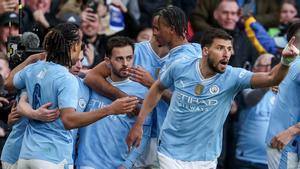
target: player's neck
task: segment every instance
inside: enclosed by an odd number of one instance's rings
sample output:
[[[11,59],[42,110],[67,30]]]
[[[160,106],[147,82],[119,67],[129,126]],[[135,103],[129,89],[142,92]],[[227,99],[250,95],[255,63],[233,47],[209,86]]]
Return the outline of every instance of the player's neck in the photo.
[[[185,37],[174,37],[174,38],[168,45],[168,46],[170,50],[178,46],[183,45],[189,42],[188,41]]]
[[[210,78],[216,75],[217,73],[211,69],[210,68],[207,63],[204,59],[201,59],[201,63],[200,61],[199,66],[200,72],[203,78],[206,79]]]
[[[166,46],[159,46],[155,40],[151,40],[150,43],[151,47],[156,54],[157,55],[161,58],[165,57],[169,51],[168,47]]]
[[[121,77],[113,73],[111,73],[110,79],[114,82],[120,82],[130,79],[127,77]]]

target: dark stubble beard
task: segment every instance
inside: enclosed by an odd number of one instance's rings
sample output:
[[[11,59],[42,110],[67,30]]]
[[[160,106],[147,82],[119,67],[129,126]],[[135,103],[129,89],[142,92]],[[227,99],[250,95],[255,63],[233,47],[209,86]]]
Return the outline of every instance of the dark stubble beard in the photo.
[[[210,69],[217,73],[224,73],[224,71],[218,70],[216,66],[214,66],[212,59],[211,60],[209,54],[207,60],[207,61],[209,69]]]
[[[127,76],[120,75],[122,74],[118,71],[117,70],[112,64],[112,72],[119,78],[128,78],[129,76],[129,74],[125,75]]]

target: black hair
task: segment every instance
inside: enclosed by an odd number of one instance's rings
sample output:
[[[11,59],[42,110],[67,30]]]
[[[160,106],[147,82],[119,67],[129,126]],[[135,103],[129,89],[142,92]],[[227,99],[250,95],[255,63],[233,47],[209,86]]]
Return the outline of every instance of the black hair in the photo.
[[[202,47],[202,50],[204,46],[205,47],[210,46],[213,42],[213,40],[217,38],[227,40],[231,40],[231,41],[233,40],[232,36],[231,36],[225,31],[221,29],[217,28],[211,28],[209,29],[201,35],[200,43]]]
[[[300,31],[300,21],[298,20],[294,22],[293,22],[290,26],[287,32],[287,41],[291,41],[290,40],[294,35],[295,37],[295,33],[296,34],[299,29]]]
[[[157,16],[161,17],[167,22],[168,26],[172,27],[174,28],[177,35],[183,37],[185,37],[187,32],[187,19],[185,14],[182,9],[179,8],[175,6],[168,6],[168,7],[160,9],[158,12],[154,13],[153,17]]]
[[[80,40],[79,28],[74,24],[70,23],[61,23],[63,24],[59,24],[50,30],[46,35],[43,44],[43,46],[47,53],[47,61],[49,61],[66,66],[70,67],[72,66],[71,55],[71,48],[74,44],[79,42]]]
[[[106,57],[110,58],[111,57],[113,48],[120,47],[131,46],[134,52],[134,41],[128,37],[122,36],[116,36],[111,38],[110,38],[107,43],[106,53]]]

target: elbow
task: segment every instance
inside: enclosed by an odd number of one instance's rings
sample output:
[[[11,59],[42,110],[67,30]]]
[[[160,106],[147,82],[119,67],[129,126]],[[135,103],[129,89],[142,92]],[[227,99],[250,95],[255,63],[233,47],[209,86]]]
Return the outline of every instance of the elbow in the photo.
[[[94,78],[92,78],[93,75],[89,72],[88,72],[85,77],[84,80],[85,83],[89,85],[90,85],[92,81],[90,80]]]
[[[9,80],[10,79],[6,79],[4,83],[4,89],[10,92],[14,90],[14,86],[13,85]]]
[[[65,129],[68,130],[70,130],[76,128],[75,124],[72,122],[73,121],[68,118],[69,117],[62,116],[61,119]]]
[[[73,127],[75,126],[71,123],[69,121],[68,123],[64,122],[63,121],[64,127],[66,130],[70,130],[75,128],[77,127]]]

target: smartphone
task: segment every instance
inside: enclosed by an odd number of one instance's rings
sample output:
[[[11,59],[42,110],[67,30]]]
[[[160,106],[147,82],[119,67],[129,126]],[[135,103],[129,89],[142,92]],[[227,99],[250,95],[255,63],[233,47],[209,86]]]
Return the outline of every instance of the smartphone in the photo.
[[[88,0],[87,3],[87,7],[92,9],[93,11],[91,12],[96,13],[97,13],[98,5],[98,3],[99,5],[98,0]]]

